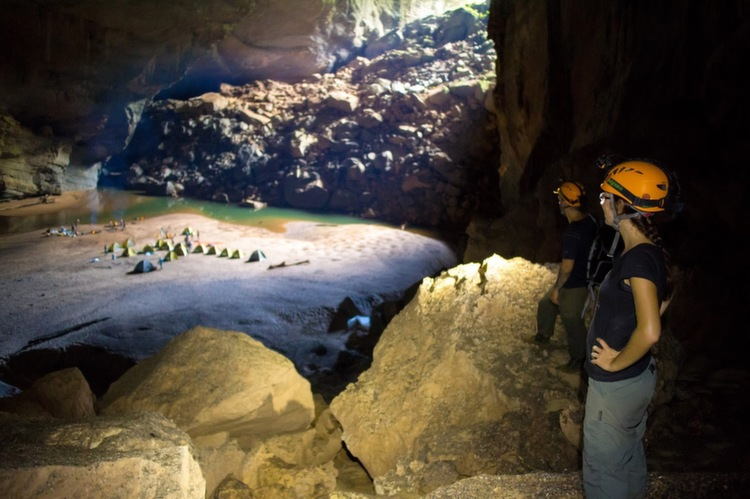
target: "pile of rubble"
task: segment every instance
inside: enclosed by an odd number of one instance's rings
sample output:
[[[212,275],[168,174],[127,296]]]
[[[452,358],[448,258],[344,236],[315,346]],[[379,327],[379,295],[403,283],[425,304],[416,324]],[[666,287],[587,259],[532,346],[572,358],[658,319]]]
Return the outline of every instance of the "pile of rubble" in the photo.
[[[209,93],[186,101],[168,100],[155,102],[148,108],[124,156],[128,168],[126,185],[152,193],[227,201],[333,211],[403,223],[431,226],[464,226],[477,202],[476,186],[483,183],[486,162],[497,155],[491,93],[494,86],[496,55],[492,43],[486,39],[486,13],[461,8],[439,17],[432,16],[410,24],[366,45],[361,56],[331,74],[316,75],[294,85],[266,79],[242,86],[222,85],[219,93]]]

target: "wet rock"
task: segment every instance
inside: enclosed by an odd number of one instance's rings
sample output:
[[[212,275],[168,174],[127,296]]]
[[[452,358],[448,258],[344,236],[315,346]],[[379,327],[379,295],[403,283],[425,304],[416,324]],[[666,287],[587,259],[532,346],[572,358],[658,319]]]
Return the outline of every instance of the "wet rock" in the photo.
[[[324,207],[327,203],[330,195],[316,171],[303,177],[289,176],[284,179],[284,199],[291,207],[306,209],[318,209]]]
[[[103,417],[76,423],[57,421],[30,421],[11,416],[0,414],[3,431],[0,435],[0,496],[5,497],[49,497],[52,492],[55,497],[180,497],[202,499],[205,495],[205,483],[199,466],[193,454],[193,448],[189,437],[163,416],[155,414],[143,414],[124,417]]]

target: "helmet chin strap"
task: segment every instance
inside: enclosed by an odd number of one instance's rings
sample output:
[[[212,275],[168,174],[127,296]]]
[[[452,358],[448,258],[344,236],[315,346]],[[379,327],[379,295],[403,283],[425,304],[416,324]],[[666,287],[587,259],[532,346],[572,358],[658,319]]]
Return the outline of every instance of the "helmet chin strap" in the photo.
[[[607,257],[613,257],[617,247],[620,237],[621,237],[619,229],[620,229],[620,223],[625,220],[637,218],[643,216],[643,214],[637,211],[632,213],[615,215],[613,217],[613,224],[616,231],[611,245],[607,253]],[[614,197],[609,199],[611,209],[613,214],[616,213],[616,210]]]

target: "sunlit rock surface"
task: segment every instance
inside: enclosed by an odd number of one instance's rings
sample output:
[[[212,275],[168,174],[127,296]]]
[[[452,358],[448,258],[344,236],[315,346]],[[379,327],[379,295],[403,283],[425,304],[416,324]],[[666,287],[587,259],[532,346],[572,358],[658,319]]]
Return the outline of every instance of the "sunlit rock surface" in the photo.
[[[79,423],[44,421],[29,421],[5,414],[0,414],[3,430],[0,434],[0,496],[10,498],[48,498],[71,497],[91,498],[116,497],[154,497],[203,499],[205,494],[205,482],[194,455],[189,437],[161,415],[148,414],[90,419]]]
[[[234,434],[270,434],[304,429],[313,421],[314,411],[309,382],[298,374],[292,362],[243,333],[221,331],[208,328],[196,327],[172,340],[158,353],[133,367],[111,386],[101,401],[101,413],[106,414],[123,414],[145,410],[163,413],[193,437],[223,432]]]
[[[241,87],[222,85],[221,94],[211,93],[185,101],[169,100],[151,104],[124,155],[128,186],[159,194],[183,195],[234,202],[249,199],[307,209],[327,209],[393,221],[424,225],[463,226],[474,209],[486,178],[486,160],[495,156],[493,114],[487,109],[494,80],[495,52],[485,33],[486,16],[462,9],[441,17],[432,16],[403,27],[400,43],[370,60],[360,56],[333,74],[317,75],[294,85],[266,79]]]
[[[10,116],[0,113],[0,198],[15,198],[30,195],[57,194],[65,190],[78,190],[96,188],[100,168],[96,166],[86,167],[77,167],[71,164],[72,141],[53,137],[49,128],[45,134],[35,134]]]
[[[567,360],[562,350],[548,354],[524,341],[534,334],[536,303],[555,278],[551,270],[520,259],[507,260],[495,255],[483,262],[458,266],[433,279],[425,278],[412,302],[388,325],[375,349],[372,366],[331,403],[331,410],[343,427],[345,446],[365,465],[380,493],[407,491],[424,493],[467,476],[482,474],[518,473],[533,469],[572,470],[577,468],[577,449],[565,439],[559,423],[561,409],[577,405],[576,394],[577,379],[554,369]]]

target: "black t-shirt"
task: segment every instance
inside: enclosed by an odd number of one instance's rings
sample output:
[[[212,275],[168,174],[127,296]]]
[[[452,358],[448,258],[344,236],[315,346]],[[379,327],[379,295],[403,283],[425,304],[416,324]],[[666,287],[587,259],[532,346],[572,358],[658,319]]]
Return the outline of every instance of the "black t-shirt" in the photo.
[[[595,237],[598,229],[598,225],[593,216],[589,215],[580,220],[569,224],[564,231],[562,239],[562,259],[570,259],[574,260],[574,264],[573,269],[568,279],[562,287],[565,288],[578,288],[587,286],[587,279],[586,270],[589,252]]]
[[[661,249],[652,244],[644,243],[632,248],[621,256],[607,275],[601,285],[594,317],[587,334],[587,351],[586,370],[589,376],[598,381],[617,381],[635,377],[645,370],[651,359],[650,351],[629,367],[620,371],[608,372],[592,364],[590,356],[596,338],[603,338],[611,348],[622,351],[636,327],[635,306],[632,291],[623,281],[633,277],[648,279],[656,284],[658,300],[663,300],[666,289],[666,267]]]

